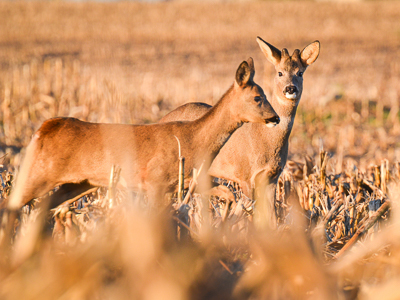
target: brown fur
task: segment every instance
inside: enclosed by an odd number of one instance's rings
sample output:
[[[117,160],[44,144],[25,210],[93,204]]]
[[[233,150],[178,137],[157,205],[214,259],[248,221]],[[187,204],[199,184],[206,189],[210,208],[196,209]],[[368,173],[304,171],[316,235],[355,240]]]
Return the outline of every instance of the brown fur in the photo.
[[[234,133],[226,145],[215,159],[209,171],[210,176],[228,179],[237,182],[247,196],[252,197],[255,188],[255,197],[265,197],[274,198],[277,181],[286,163],[289,145],[288,141],[292,128],[297,108],[301,97],[303,86],[303,79],[298,72],[304,72],[308,65],[312,64],[317,58],[319,53],[319,41],[313,42],[302,51],[296,49],[291,57],[285,48],[281,51],[261,39],[257,38],[259,45],[269,61],[275,66],[276,74],[274,81],[274,87],[271,104],[280,117],[282,122],[272,129],[258,124],[246,124]],[[202,103],[190,103],[179,107],[162,118],[159,122],[167,122],[175,120],[193,120],[201,116],[212,108]],[[287,86],[296,86],[298,91],[295,99],[287,99],[284,92]],[[283,76],[278,76],[280,71]],[[266,185],[268,190],[263,190]],[[271,206],[273,201],[269,201]],[[270,206],[269,210],[274,210]]]
[[[203,117],[191,122],[174,122],[162,124],[136,125],[90,123],[71,118],[56,118],[45,121],[33,138],[27,149],[27,154],[9,204],[9,209],[17,209],[34,198],[42,196],[56,186],[68,184],[103,186],[107,186],[112,165],[119,165],[122,169],[121,175],[128,188],[147,192],[152,201],[160,200],[165,192],[174,190],[178,180],[178,144],[175,136],[180,140],[182,155],[186,157],[185,178],[189,178],[194,167],[198,168],[203,160],[215,157],[232,133],[246,122],[255,122],[260,123],[279,122],[279,118],[266,99],[262,89],[252,81],[254,70],[252,58],[239,65],[234,84],[214,107],[207,112]]]

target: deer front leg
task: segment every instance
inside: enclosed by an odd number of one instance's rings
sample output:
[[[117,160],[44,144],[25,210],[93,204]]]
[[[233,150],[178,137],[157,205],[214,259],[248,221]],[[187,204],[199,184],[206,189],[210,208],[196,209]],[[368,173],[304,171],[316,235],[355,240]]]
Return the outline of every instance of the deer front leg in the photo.
[[[256,207],[254,215],[254,223],[257,228],[263,230],[268,229],[272,230],[276,228],[277,224],[277,220],[275,208],[276,192],[277,183],[279,176],[272,176],[267,170],[263,170],[256,175],[254,182],[253,197],[256,201]]]

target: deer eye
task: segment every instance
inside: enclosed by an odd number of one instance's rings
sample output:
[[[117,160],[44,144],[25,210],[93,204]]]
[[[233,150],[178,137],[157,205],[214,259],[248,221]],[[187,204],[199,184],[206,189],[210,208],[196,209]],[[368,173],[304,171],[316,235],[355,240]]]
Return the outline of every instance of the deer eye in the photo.
[[[262,101],[262,97],[258,96],[257,95],[254,99],[254,101],[258,103]]]
[[[303,72],[299,72],[296,74],[300,77],[304,76],[303,75]]]
[[[278,76],[281,77],[283,76],[282,72],[278,72]]]

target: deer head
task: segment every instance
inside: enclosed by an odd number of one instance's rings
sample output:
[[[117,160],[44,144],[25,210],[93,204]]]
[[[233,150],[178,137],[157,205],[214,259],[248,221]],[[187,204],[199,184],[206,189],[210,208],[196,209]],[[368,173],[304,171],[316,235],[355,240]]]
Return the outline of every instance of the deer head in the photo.
[[[262,51],[268,60],[270,62],[275,66],[276,74],[274,80],[274,95],[282,102],[291,102],[295,105],[297,105],[301,97],[303,86],[303,76],[306,68],[314,62],[318,57],[320,50],[320,45],[319,41],[315,41],[310,44],[301,51],[298,49],[294,50],[293,54],[289,55],[289,51],[285,48],[281,51],[276,48],[259,37],[257,37],[257,41]]]
[[[242,120],[246,122],[260,123],[265,124],[269,127],[273,127],[279,123],[280,119],[268,101],[261,87],[254,82],[253,80],[255,72],[253,59],[249,58],[248,60],[242,62],[237,70],[233,88],[237,98],[242,103],[242,107],[237,107],[239,109],[232,113],[241,115],[246,111],[246,116],[242,116]]]

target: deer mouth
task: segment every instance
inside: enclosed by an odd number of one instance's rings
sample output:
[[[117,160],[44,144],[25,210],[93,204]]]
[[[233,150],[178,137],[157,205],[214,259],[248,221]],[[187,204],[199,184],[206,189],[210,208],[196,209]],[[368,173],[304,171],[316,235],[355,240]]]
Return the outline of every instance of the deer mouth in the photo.
[[[294,100],[297,99],[297,94],[295,93],[293,94],[287,93],[286,92],[285,97],[290,100]]]
[[[270,118],[266,120],[265,119],[266,125],[268,128],[272,128],[279,124],[280,122],[280,118],[277,116],[273,116],[275,117]]]
[[[283,92],[283,93],[287,99],[292,100],[296,100],[298,96],[298,90],[296,86],[291,85],[286,87],[285,88]]]

